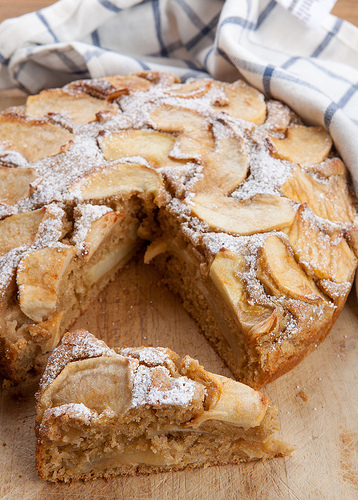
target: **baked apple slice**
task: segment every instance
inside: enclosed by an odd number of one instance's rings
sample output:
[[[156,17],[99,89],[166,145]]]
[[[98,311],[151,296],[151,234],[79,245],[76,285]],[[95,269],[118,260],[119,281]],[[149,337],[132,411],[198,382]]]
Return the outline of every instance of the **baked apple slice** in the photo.
[[[289,198],[302,204],[307,203],[314,213],[320,217],[340,224],[345,223],[352,224],[355,214],[353,200],[344,177],[340,175],[333,175],[326,179],[318,179],[308,173],[297,164],[291,174],[280,189],[283,194]]]
[[[51,208],[47,206],[40,209],[29,212],[24,212],[10,216],[0,221],[0,255],[7,253],[11,250],[19,247],[25,249],[34,243],[37,238],[41,235],[41,230],[45,228],[45,223],[51,219],[55,219],[57,214],[52,212]]]
[[[216,256],[210,267],[210,277],[219,291],[227,306],[238,320],[241,330],[250,341],[257,340],[262,340],[269,332],[273,335],[275,331],[278,331],[280,320],[282,313],[282,308],[278,307],[274,304],[269,302],[265,297],[265,305],[252,301],[243,278],[244,274],[247,270],[247,264],[244,256],[238,253],[223,248]],[[232,347],[235,352],[237,350],[236,339]]]
[[[267,237],[262,247],[260,248],[257,263],[257,276],[263,284],[270,295],[281,297],[286,297],[307,302],[318,303],[323,302],[324,298],[312,280],[306,274],[296,261],[290,249],[282,240],[279,236],[273,235]]]
[[[229,194],[245,180],[247,176],[249,168],[249,161],[246,152],[246,144],[244,139],[227,134],[218,139],[216,145],[215,150],[211,152],[205,152],[203,155],[203,165],[200,178],[193,186],[190,191],[195,193],[216,191],[223,194]]]
[[[30,318],[35,322],[42,322],[49,318],[50,315],[56,312],[62,283],[67,281],[70,265],[76,253],[77,248],[70,246],[65,246],[58,248],[43,248],[27,254],[21,261],[17,270],[17,282],[19,293],[19,301],[20,307],[24,314]]]
[[[73,122],[78,123],[88,123],[96,120],[97,113],[104,112],[114,115],[119,110],[117,106],[101,99],[98,99],[83,92],[77,92],[69,93],[62,89],[49,89],[43,91],[36,95],[27,97],[26,108],[26,114],[31,117],[38,118],[44,117],[49,114],[59,114],[70,117]]]
[[[216,193],[199,193],[187,201],[194,215],[209,225],[211,229],[217,232],[224,232],[235,235],[247,235],[275,230],[280,230],[290,227],[294,218],[296,210],[290,201],[282,197],[270,195],[258,195],[247,201],[242,201]]]
[[[289,126],[285,139],[278,139],[272,136],[269,136],[272,146],[272,153],[274,157],[303,165],[307,165],[319,163],[326,159],[332,147],[332,141],[326,130],[322,127],[308,127],[296,124]]]
[[[254,123],[258,125],[263,124],[266,118],[266,106],[264,96],[259,91],[248,85],[243,80],[239,80],[231,84],[215,82],[213,82],[213,87],[217,87],[219,91],[224,92],[225,98],[225,102],[222,102],[222,99],[215,103],[213,107],[214,111],[227,113],[234,118],[239,118]]]
[[[152,169],[139,164],[129,163],[116,163],[112,164],[108,164],[93,171],[83,177],[71,185],[67,189],[84,201],[91,200],[99,200],[111,197],[116,197],[127,196],[133,194],[138,194],[144,196],[157,196],[161,186],[161,180],[158,174]]]
[[[336,283],[344,283],[350,281],[356,268],[357,260],[353,252],[339,230],[326,231],[319,227],[315,218],[310,215],[310,210],[303,206],[298,210],[293,223],[288,232],[288,237],[292,248],[297,259],[308,275],[313,274],[316,278],[330,280]],[[310,244],[315,241],[314,245]]]
[[[0,142],[2,142],[5,149],[10,149],[22,154],[26,160],[33,162],[52,155],[58,154],[74,136],[71,132],[59,126],[44,120],[27,119],[20,115],[8,114],[0,114]]]
[[[37,179],[38,179],[38,175],[34,169],[30,168],[20,168],[0,167],[0,204],[2,203],[10,205],[14,205],[21,200],[28,197],[31,193],[31,183]]]
[[[150,130],[137,130],[131,129],[107,134],[99,138],[99,143],[106,159],[111,161],[128,157],[140,157],[149,162],[154,168],[174,165],[177,163],[170,159],[169,155],[175,143],[175,137],[171,134]]]

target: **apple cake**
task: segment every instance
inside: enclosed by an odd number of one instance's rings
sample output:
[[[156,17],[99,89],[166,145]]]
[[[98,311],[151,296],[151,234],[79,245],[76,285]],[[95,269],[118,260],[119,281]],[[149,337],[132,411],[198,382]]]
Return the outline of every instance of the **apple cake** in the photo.
[[[36,425],[37,443],[37,470],[41,479],[66,482],[78,479],[89,479],[124,474],[149,473],[255,460],[288,454],[294,449],[274,435],[277,428],[276,409],[261,393],[239,382],[208,372],[195,360],[186,355],[182,360],[171,349],[148,347],[112,349],[83,329],[63,336],[62,342],[50,356],[37,393],[37,421]]]
[[[78,81],[28,97],[25,106],[7,109],[0,116],[0,353],[2,374],[13,380],[21,380],[29,370],[42,370],[47,358],[64,333],[112,277],[141,247],[146,247],[144,259],[155,266],[170,289],[179,294],[187,311],[194,317],[205,336],[239,380],[258,388],[291,369],[325,338],[339,314],[350,291],[357,263],[357,228],[356,209],[347,171],[334,149],[331,138],[322,127],[304,125],[293,111],[278,101],[265,99],[261,93],[242,81],[226,83],[209,79],[180,82],[171,74],[145,71],[139,74]]]

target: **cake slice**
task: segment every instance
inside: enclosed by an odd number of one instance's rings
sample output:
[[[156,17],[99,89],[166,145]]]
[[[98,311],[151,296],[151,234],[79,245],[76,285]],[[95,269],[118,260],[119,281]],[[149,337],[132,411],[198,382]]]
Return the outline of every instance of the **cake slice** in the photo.
[[[277,429],[276,408],[260,393],[245,385],[222,376],[208,372],[195,360],[186,355],[180,362],[179,356],[168,348],[153,348],[149,347],[110,349],[105,343],[83,329],[63,336],[62,342],[50,356],[37,393],[37,471],[42,480],[67,482],[79,479],[85,480],[122,474],[149,473],[247,461],[287,455],[294,449],[273,435]]]

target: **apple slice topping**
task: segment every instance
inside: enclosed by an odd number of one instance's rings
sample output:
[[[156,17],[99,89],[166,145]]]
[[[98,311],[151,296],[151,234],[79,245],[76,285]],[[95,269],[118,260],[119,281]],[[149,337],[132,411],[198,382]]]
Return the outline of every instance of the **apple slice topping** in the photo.
[[[59,292],[62,280],[66,275],[70,264],[76,253],[76,247],[53,248],[48,247],[37,250],[26,255],[21,261],[18,267],[17,274],[17,283],[19,291],[19,302],[21,310],[31,319],[36,322],[45,321],[50,315],[55,313],[57,308],[59,297]]]
[[[99,200],[117,196],[120,197],[136,194],[156,197],[158,193],[162,183],[160,176],[152,169],[142,165],[129,163],[125,164],[118,163],[106,165],[95,170],[86,175],[68,187],[72,193],[83,201],[90,200]]]
[[[10,216],[0,221],[0,255],[4,254],[17,247],[28,247],[34,242],[38,235],[41,223],[45,221],[51,215],[46,207],[30,212],[24,212]]]
[[[31,117],[39,118],[44,117],[48,114],[59,114],[70,117],[74,123],[88,123],[96,120],[97,113],[104,112],[115,114],[119,108],[116,105],[110,104],[106,101],[91,96],[84,92],[69,93],[61,89],[49,89],[43,91],[36,95],[27,97],[26,108],[26,114]]]
[[[38,174],[33,168],[20,168],[0,167],[0,204],[2,203],[10,205],[14,205],[21,200],[28,197],[31,193],[31,183],[37,179],[38,179]]]
[[[167,91],[165,88],[164,92],[174,97],[185,98],[199,98],[206,94],[211,87],[212,81],[210,80],[193,80],[183,84],[175,84],[171,86]]]
[[[332,147],[332,141],[326,130],[322,127],[308,127],[301,125],[293,125],[288,128],[285,139],[278,139],[269,135],[271,146],[272,155],[277,158],[290,161],[302,165],[310,165],[319,163],[326,159]]]
[[[256,339],[277,328],[281,314],[281,309],[276,307],[272,304],[262,305],[253,302],[247,293],[242,277],[246,270],[246,262],[244,256],[240,254],[227,249],[222,249],[216,256],[210,267],[210,277],[220,292],[227,305],[234,313],[237,317],[241,327],[246,335],[253,339]]]
[[[309,215],[308,210],[302,205],[297,212],[296,216],[293,223],[288,232],[288,237],[292,248],[296,257],[308,274],[312,274],[319,279],[325,279],[333,281],[337,283],[343,283],[350,280],[356,267],[357,261],[353,252],[339,231],[325,232],[319,227],[315,218]]]
[[[85,205],[78,205],[74,212],[75,221],[74,228],[73,240],[77,247],[81,249],[84,261],[88,261],[117,226],[124,217],[124,215],[117,212],[112,211],[105,206]]]
[[[228,234],[247,235],[275,230],[280,230],[290,227],[294,218],[296,210],[290,201],[282,197],[269,195],[257,195],[248,201],[242,201],[216,193],[198,193],[192,198],[188,199],[187,204],[191,207],[193,214],[209,225],[211,229],[217,232],[227,232]]]
[[[99,143],[106,160],[110,161],[127,157],[141,157],[148,161],[155,168],[177,164],[169,158],[169,154],[173,147],[175,142],[175,137],[171,134],[150,130],[138,130],[130,129],[108,134],[99,138]]]
[[[203,159],[204,155],[214,149],[214,138],[211,130],[209,121],[199,113],[193,110],[178,107],[164,104],[157,107],[150,115],[150,123],[157,129],[162,131],[176,134],[175,149],[170,153],[170,157],[174,159]]]
[[[41,417],[45,408],[55,407],[80,401],[88,408],[99,413],[110,410],[118,416],[130,407],[132,392],[132,383],[131,379],[132,373],[131,366],[132,362],[121,355],[94,357],[82,360],[73,361],[67,364],[63,370],[42,394],[38,403],[38,409]],[[106,391],[102,390],[105,385]]]
[[[300,300],[312,303],[323,302],[324,298],[319,291],[314,283],[306,274],[296,261],[289,247],[277,235],[272,235],[267,238],[259,251],[257,263],[257,275],[270,295],[281,297],[286,297]]]
[[[337,223],[350,223],[353,221],[355,212],[352,197],[349,191],[344,177],[340,175],[332,175],[326,180],[320,180],[307,173],[297,165],[292,171],[291,175],[281,187],[281,192],[290,199],[303,203],[307,203],[314,213],[320,217],[324,218]]]
[[[258,125],[263,124],[266,118],[266,106],[263,94],[258,91],[241,80],[240,80],[231,84],[213,82],[212,87],[218,87],[218,90],[223,91],[227,100],[223,105],[220,101],[213,106],[214,111],[227,113],[234,118],[240,118],[254,123]]]
[[[4,145],[5,148],[21,153],[27,160],[33,162],[52,155],[58,154],[67,143],[75,137],[67,130],[57,125],[44,121],[30,120],[20,116],[4,114],[0,116],[0,140]]]
[[[215,151],[203,154],[203,164],[202,177],[194,185],[191,191],[196,193],[203,192],[217,191],[223,194],[229,194],[246,179],[249,167],[249,161],[246,152],[246,144],[244,139],[235,137],[231,135],[225,135],[219,138]]]

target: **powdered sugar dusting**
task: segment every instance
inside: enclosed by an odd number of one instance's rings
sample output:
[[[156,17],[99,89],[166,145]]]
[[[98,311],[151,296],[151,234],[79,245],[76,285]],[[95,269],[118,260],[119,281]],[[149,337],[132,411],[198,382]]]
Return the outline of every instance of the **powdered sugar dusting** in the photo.
[[[69,403],[54,407],[49,408],[44,412],[43,419],[46,423],[47,418],[60,418],[64,416],[72,418],[78,418],[82,420],[86,425],[90,424],[94,416],[96,416],[96,412],[91,410],[82,403]]]
[[[259,143],[251,149],[249,164],[250,166],[250,173],[248,177],[240,187],[232,193],[232,196],[239,200],[250,199],[257,194],[280,195],[279,189],[289,177],[293,168],[293,164],[289,162],[273,158],[263,143]]]
[[[258,279],[256,270],[257,264],[257,257],[259,249],[262,247],[266,239],[270,236],[280,234],[280,236],[286,238],[286,234],[275,232],[262,233],[249,236],[241,236],[235,237],[223,233],[213,234],[204,234],[202,241],[203,245],[214,255],[218,254],[221,249],[227,249],[241,255],[245,258],[246,266],[245,270],[239,273],[241,278],[245,284],[247,290],[250,297],[256,303],[262,305],[272,305],[272,299],[266,293],[262,284]]]
[[[37,394],[38,399],[44,390],[51,384],[68,363],[78,360],[103,356],[112,356],[117,357],[119,356],[115,351],[111,349],[102,341],[96,338],[95,336],[84,330],[79,330],[72,333],[68,334],[62,339],[62,343],[56,348],[54,350],[50,356],[45,370],[40,381],[40,388]]]
[[[65,336],[61,343],[50,355],[47,366],[40,383],[40,389],[36,396],[38,400],[43,392],[55,379],[68,364],[75,361],[103,356],[119,357],[123,356],[140,361],[131,364],[132,394],[131,407],[137,407],[143,405],[157,406],[162,405],[177,405],[188,406],[194,397],[196,382],[184,376],[173,376],[175,368],[168,349],[162,348],[122,348],[119,355],[104,343],[85,330],[79,330]],[[83,410],[77,407],[72,410]],[[84,410],[85,415],[88,410]],[[60,414],[63,411],[59,409]]]
[[[143,365],[139,365],[134,374],[133,378],[132,407],[137,407],[143,405],[149,405],[153,406],[164,405],[173,405],[188,406],[193,399],[195,391],[195,382],[183,376],[178,378],[170,378],[171,386],[170,388],[154,385],[152,379],[153,369]],[[170,376],[170,372],[164,367],[156,368],[162,370],[163,374]]]
[[[93,222],[101,218],[102,216],[111,211],[111,209],[104,205],[100,205],[82,204],[77,206],[75,212],[76,218],[74,226],[74,233],[72,238],[74,243],[78,247],[79,251],[83,251],[86,237],[90,229]]]
[[[142,347],[140,348],[124,348],[120,350],[120,354],[131,357],[137,359],[142,363],[144,363],[149,366],[153,366],[162,365],[171,361],[170,357],[166,348],[156,347],[157,348],[147,347]]]

